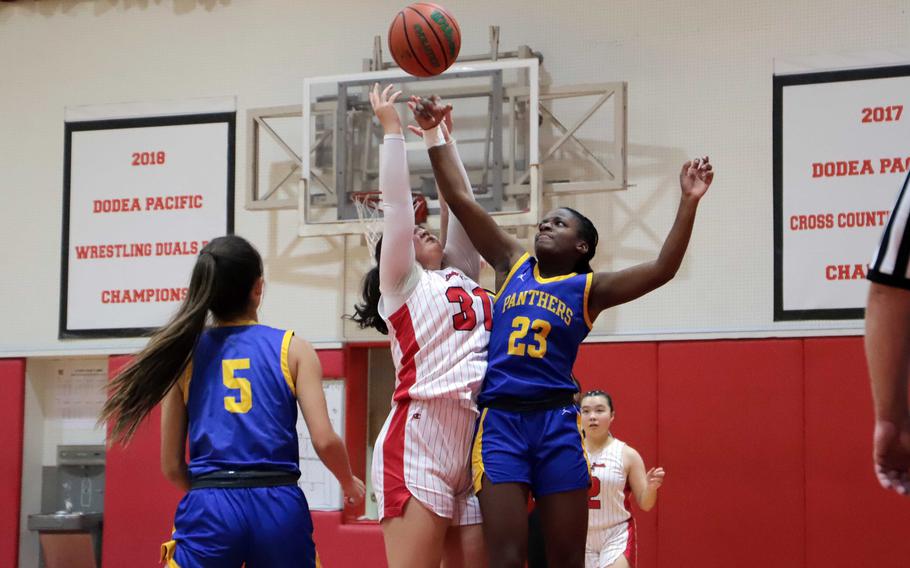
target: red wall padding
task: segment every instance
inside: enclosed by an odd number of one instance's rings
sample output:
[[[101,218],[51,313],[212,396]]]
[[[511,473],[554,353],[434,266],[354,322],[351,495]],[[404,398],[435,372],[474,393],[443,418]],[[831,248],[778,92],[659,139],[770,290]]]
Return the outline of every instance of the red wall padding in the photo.
[[[342,523],[342,512],[313,512],[314,530],[314,538],[321,563],[324,568],[360,567],[381,568],[386,566],[384,542],[378,524],[370,522]]]
[[[160,545],[170,537],[174,512],[182,494],[163,477],[160,466],[160,408],[156,408],[138,430],[128,447],[115,446],[109,449],[106,458],[106,472],[102,562],[105,567],[157,568],[161,566],[159,560]],[[112,378],[132,358],[128,357],[111,357],[109,363],[109,374]]]
[[[738,567],[756,566],[802,567],[804,559],[803,351],[802,340],[725,341],[664,343],[659,346],[658,418],[659,456],[668,476],[660,494],[658,554],[661,566]],[[655,546],[642,540],[640,547]]]
[[[584,391],[598,389],[608,392],[613,399],[616,416],[610,431],[641,453],[647,468],[661,465],[658,458],[658,415],[657,411],[658,361],[658,349],[656,343],[623,343],[612,344],[586,345],[581,349],[574,369]],[[638,568],[653,568],[657,566],[658,509],[659,505],[647,514],[637,510],[633,513],[636,520],[638,541],[648,545],[638,547]]]
[[[0,566],[16,566],[18,562],[20,521],[24,417],[25,370],[25,360],[21,359],[0,360],[0,390],[3,394],[3,412],[0,412],[0,445],[3,449],[4,458],[0,462]]]
[[[890,567],[910,567],[910,499],[882,490],[875,479],[872,466],[872,447],[873,415],[869,381],[867,377],[862,338],[811,339],[805,345],[806,373],[806,468],[807,566],[833,568],[861,566]]]
[[[648,467],[659,464],[668,470],[656,511],[635,514],[639,524],[639,568],[669,567],[833,567],[874,566],[881,568],[910,567],[910,501],[879,489],[871,472],[871,401],[860,337],[613,344],[585,344],[580,353],[575,370],[585,389],[600,388],[614,395],[617,414],[613,432],[641,452]],[[164,480],[158,465],[158,419],[156,413],[127,450],[114,449],[108,456],[104,566],[157,567],[157,544],[168,536],[178,495]],[[313,513],[317,546],[326,568],[385,565],[381,533],[377,524],[344,522],[339,513]],[[348,442],[352,442],[363,429],[351,409],[365,415],[365,383],[348,390]],[[327,376],[351,374],[339,352],[332,352],[335,359],[323,361]],[[358,473],[365,467],[360,450],[355,450]],[[111,360],[112,373],[122,358]],[[0,564],[5,544],[0,541]]]

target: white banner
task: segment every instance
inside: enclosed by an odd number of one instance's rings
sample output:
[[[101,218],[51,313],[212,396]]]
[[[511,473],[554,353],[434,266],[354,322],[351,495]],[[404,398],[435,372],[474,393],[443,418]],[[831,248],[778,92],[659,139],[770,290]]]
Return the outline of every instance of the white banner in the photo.
[[[64,222],[63,296],[61,307],[61,336],[86,336],[135,335],[165,323],[185,296],[191,270],[200,249],[211,239],[231,231],[233,223],[234,113],[212,114],[67,123],[67,177]]]
[[[895,67],[775,77],[775,320],[862,318],[868,285],[865,275],[897,194],[910,166],[910,67]]]

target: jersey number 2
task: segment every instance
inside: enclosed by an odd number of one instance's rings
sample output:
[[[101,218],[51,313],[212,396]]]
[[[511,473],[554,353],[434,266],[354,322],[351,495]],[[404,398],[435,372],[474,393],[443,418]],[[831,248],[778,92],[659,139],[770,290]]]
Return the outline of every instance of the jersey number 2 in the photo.
[[[588,505],[588,509],[596,510],[601,508],[601,502],[599,498],[601,490],[601,482],[599,478],[592,475],[591,480],[591,484],[588,495],[589,496]]]
[[[252,408],[252,399],[251,384],[249,380],[245,378],[235,376],[235,372],[239,370],[246,370],[250,368],[250,358],[242,359],[226,359],[222,360],[222,376],[223,383],[228,389],[235,390],[239,390],[239,399],[235,396],[224,396],[224,406],[227,411],[233,413],[246,413]]]
[[[453,316],[453,325],[455,330],[462,331],[469,331],[474,329],[477,324],[477,315],[473,306],[473,299],[464,288],[456,287],[452,286],[446,290],[446,297],[450,303],[458,304],[461,311]],[[484,321],[484,326],[487,331],[491,331],[492,327],[492,304],[486,291],[482,288],[478,286],[472,290],[472,294],[481,299]]]

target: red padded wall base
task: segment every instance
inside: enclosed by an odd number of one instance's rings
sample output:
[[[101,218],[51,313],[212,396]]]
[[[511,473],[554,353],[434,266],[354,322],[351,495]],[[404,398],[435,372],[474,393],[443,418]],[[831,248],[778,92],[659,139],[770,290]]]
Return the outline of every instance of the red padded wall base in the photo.
[[[159,568],[159,545],[170,538],[174,513],[182,493],[165,479],[161,472],[159,457],[160,453],[160,409],[156,408],[139,429],[127,447],[117,446],[108,449],[106,460],[105,497],[102,558],[105,566],[129,566],[137,568]],[[112,378],[132,357],[110,357],[109,374]]]
[[[363,522],[359,523],[343,523],[341,512],[313,512],[314,530],[314,538],[322,566],[329,568],[360,567],[383,568],[387,566],[382,532],[378,523]]]
[[[871,403],[861,338],[825,338],[582,345],[575,370],[585,389],[600,388],[615,396],[617,416],[613,431],[641,452],[648,466],[661,465],[668,470],[656,512],[638,514],[639,568],[672,567],[837,567],[870,566],[898,568],[909,564],[910,501],[879,489],[871,471]],[[167,538],[179,494],[165,482],[158,467],[158,413],[153,415],[129,448],[109,452],[104,561],[106,566],[157,566],[158,543]],[[317,547],[326,567],[386,566],[380,527],[374,523],[344,522],[341,512],[313,514]],[[357,473],[365,470],[366,350],[349,348],[320,355],[327,376],[347,376],[346,433]],[[8,445],[19,444],[20,464],[0,463],[0,480],[12,479],[16,484],[21,473],[21,410],[18,418],[4,417],[11,425],[0,429]],[[8,377],[20,409],[25,363],[6,367],[0,361],[0,382]],[[15,543],[0,539],[0,563],[17,553]],[[0,495],[18,504],[19,490],[0,482]],[[18,505],[11,516],[11,539],[18,534]],[[111,373],[126,360],[112,357]],[[348,522],[358,512],[348,511]]]
[[[801,340],[741,341],[663,343],[659,347],[658,421],[659,457],[668,474],[661,492],[659,516],[660,536],[658,543],[661,566],[737,567],[758,566],[803,567],[804,551],[803,385],[803,348]]]
[[[4,457],[0,462],[0,566],[14,566],[18,565],[20,522],[24,420],[25,367],[25,359],[0,359],[0,390],[3,394],[3,412],[0,412],[0,445],[4,450]]]
[[[868,566],[896,568],[910,565],[910,500],[879,488],[872,469],[872,448],[873,412],[862,337],[806,339],[806,464],[807,566],[843,567]]]
[[[624,440],[641,454],[647,467],[660,465],[658,452],[657,391],[657,343],[601,343],[583,345],[579,352],[574,371],[582,386],[583,391],[599,389],[610,393],[613,399],[616,416],[611,430],[617,438]],[[657,508],[649,512],[633,511],[637,524],[637,542],[642,543],[638,548],[638,568],[655,568],[658,564],[657,550],[658,526]]]

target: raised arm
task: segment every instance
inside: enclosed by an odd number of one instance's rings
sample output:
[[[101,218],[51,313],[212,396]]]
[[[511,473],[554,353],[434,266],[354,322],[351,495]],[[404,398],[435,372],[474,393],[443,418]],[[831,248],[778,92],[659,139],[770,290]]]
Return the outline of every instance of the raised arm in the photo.
[[[507,273],[513,265],[525,252],[519,241],[501,229],[492,217],[474,200],[471,187],[467,184],[462,174],[463,166],[454,145],[445,144],[434,146],[428,150],[437,185],[451,212],[459,221],[476,249],[498,273]],[[441,121],[444,114],[450,110],[437,104],[435,100],[422,99],[418,102],[412,101],[412,108],[416,120],[425,131],[434,128]]]
[[[644,263],[617,272],[599,272],[594,275],[589,300],[588,311],[592,321],[603,310],[635,299],[663,285],[673,278],[680,266],[689,242],[699,202],[712,183],[714,174],[708,156],[684,163],[680,174],[681,196],[676,218],[656,260]]]
[[[479,278],[480,268],[480,256],[472,243],[463,226],[457,217],[449,215],[448,207],[444,197],[440,192],[440,215],[441,237],[444,248],[444,261],[446,265],[456,267],[463,272],[470,278],[475,281]],[[456,148],[455,152],[459,163],[461,176],[469,198],[474,199],[469,178],[463,162],[457,152],[456,142],[450,133],[450,119],[425,133],[421,132],[428,150],[437,145],[449,144]]]
[[[370,98],[374,111],[384,130],[384,142],[380,150],[380,177],[379,181],[383,210],[383,250],[388,252],[380,257],[380,290],[386,298],[386,308],[393,312],[403,303],[409,293],[408,289],[416,262],[413,238],[415,219],[411,195],[405,145],[400,119],[394,107],[395,100],[401,91],[390,94],[393,85],[387,86],[381,93],[377,83],[370,92]]]

